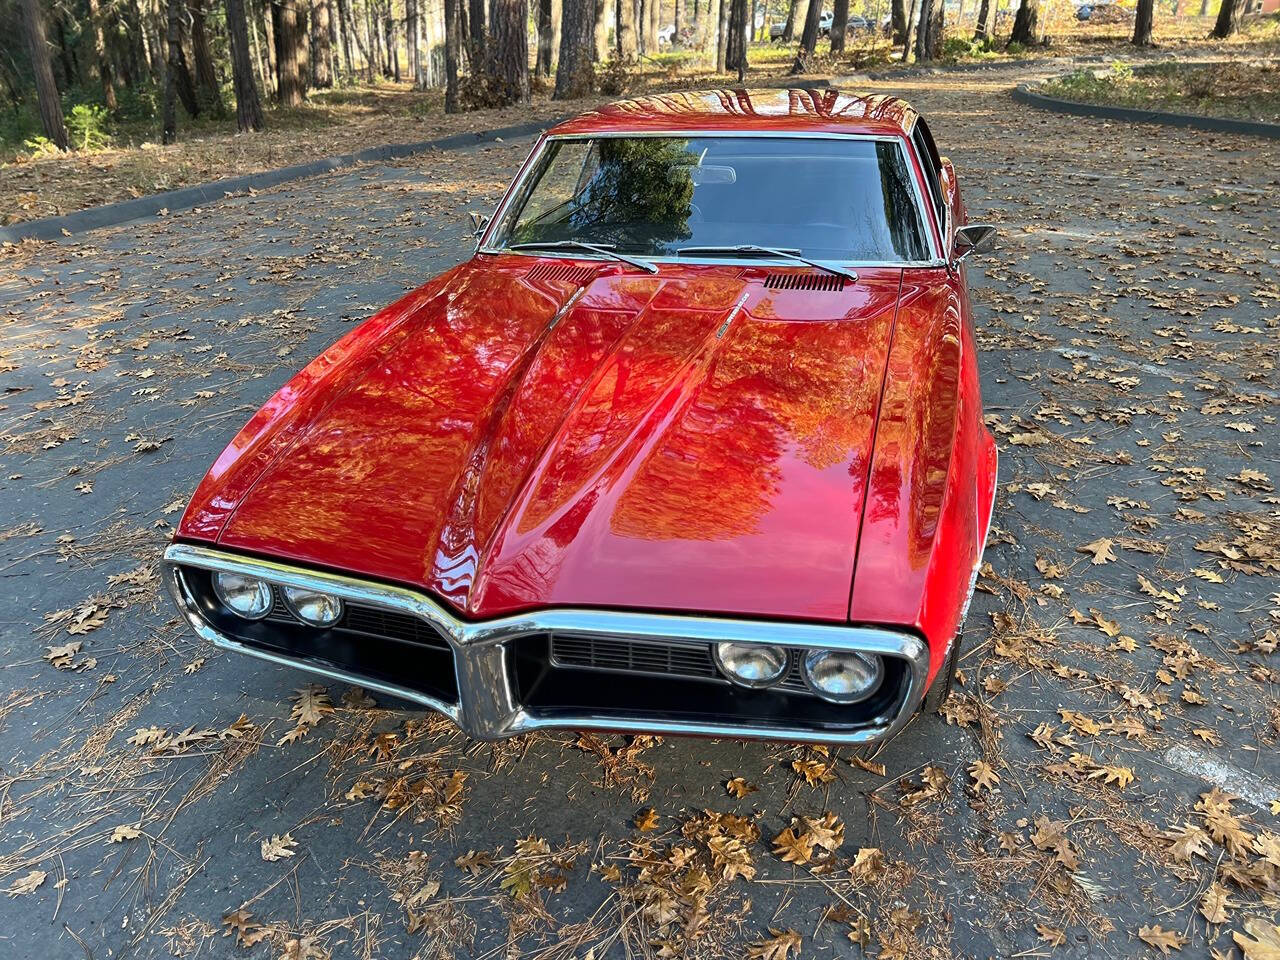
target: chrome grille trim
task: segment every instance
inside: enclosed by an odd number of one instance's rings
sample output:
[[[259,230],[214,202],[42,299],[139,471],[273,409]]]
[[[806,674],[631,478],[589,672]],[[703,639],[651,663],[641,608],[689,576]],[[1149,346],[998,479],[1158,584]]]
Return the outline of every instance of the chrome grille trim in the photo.
[[[415,702],[449,716],[471,736],[481,739],[499,739],[541,729],[610,730],[841,744],[872,743],[892,736],[915,714],[923,697],[929,661],[927,644],[912,634],[882,628],[580,609],[545,609],[478,622],[463,620],[425,594],[403,588],[187,544],[171,544],[164,553],[166,583],[181,613],[196,633],[216,646]],[[661,644],[704,647],[722,641],[857,651],[905,660],[905,689],[895,709],[853,729],[836,731],[803,725],[762,727],[748,722],[696,722],[647,716],[632,718],[581,712],[550,716],[526,709],[517,699],[505,652],[511,641],[524,637],[557,634],[588,635],[599,641],[650,638]],[[453,704],[409,689],[317,663],[258,649],[221,633],[204,618],[180,571],[185,567],[231,572],[292,586],[332,593],[355,605],[412,617],[428,626],[453,649],[459,699]]]

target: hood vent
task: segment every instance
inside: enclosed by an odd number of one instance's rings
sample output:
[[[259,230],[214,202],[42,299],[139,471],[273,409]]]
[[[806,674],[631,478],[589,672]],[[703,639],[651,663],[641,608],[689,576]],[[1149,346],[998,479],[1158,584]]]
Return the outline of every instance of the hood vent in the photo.
[[[841,275],[822,273],[769,273],[763,282],[767,288],[781,290],[794,290],[836,292],[843,290],[848,280]]]
[[[569,264],[541,262],[534,266],[526,276],[527,280],[535,282],[558,282],[575,285],[584,285],[591,280],[596,272],[596,268]]]

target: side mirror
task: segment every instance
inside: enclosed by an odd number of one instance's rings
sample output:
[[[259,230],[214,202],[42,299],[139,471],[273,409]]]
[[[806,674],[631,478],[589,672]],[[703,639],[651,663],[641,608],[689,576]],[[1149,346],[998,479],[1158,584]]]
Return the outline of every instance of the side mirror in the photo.
[[[481,237],[489,224],[490,218],[487,216],[477,211],[469,211],[472,227],[472,236],[478,241]]]
[[[955,232],[954,245],[954,261],[959,262],[973,253],[981,253],[993,249],[997,233],[997,228],[989,224],[969,224],[959,228]]]

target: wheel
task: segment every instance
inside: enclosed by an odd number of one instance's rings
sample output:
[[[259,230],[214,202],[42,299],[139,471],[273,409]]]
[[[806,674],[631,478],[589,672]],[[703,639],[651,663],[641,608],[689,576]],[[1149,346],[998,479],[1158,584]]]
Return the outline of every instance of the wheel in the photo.
[[[946,659],[935,677],[922,702],[920,712],[924,714],[936,713],[952,691],[958,665],[961,645],[961,634],[956,634]]]

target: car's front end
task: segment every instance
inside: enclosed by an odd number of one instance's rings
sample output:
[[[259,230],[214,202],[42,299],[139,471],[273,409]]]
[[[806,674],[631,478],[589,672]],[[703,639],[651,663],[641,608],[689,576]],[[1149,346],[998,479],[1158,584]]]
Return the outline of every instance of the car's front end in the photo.
[[[822,109],[848,112],[857,105],[881,118],[867,130],[752,129],[720,116],[705,129],[623,131],[574,125],[540,141],[469,260],[384,309],[309,365],[252,418],[199,485],[166,554],[167,584],[189,625],[217,646],[399,697],[446,714],[474,737],[494,739],[554,727],[858,744],[879,741],[901,728],[946,673],[978,563],[994,494],[994,448],[981,420],[971,333],[902,121],[914,115],[892,101],[848,103],[828,96]],[[843,183],[837,203],[824,187]]]

